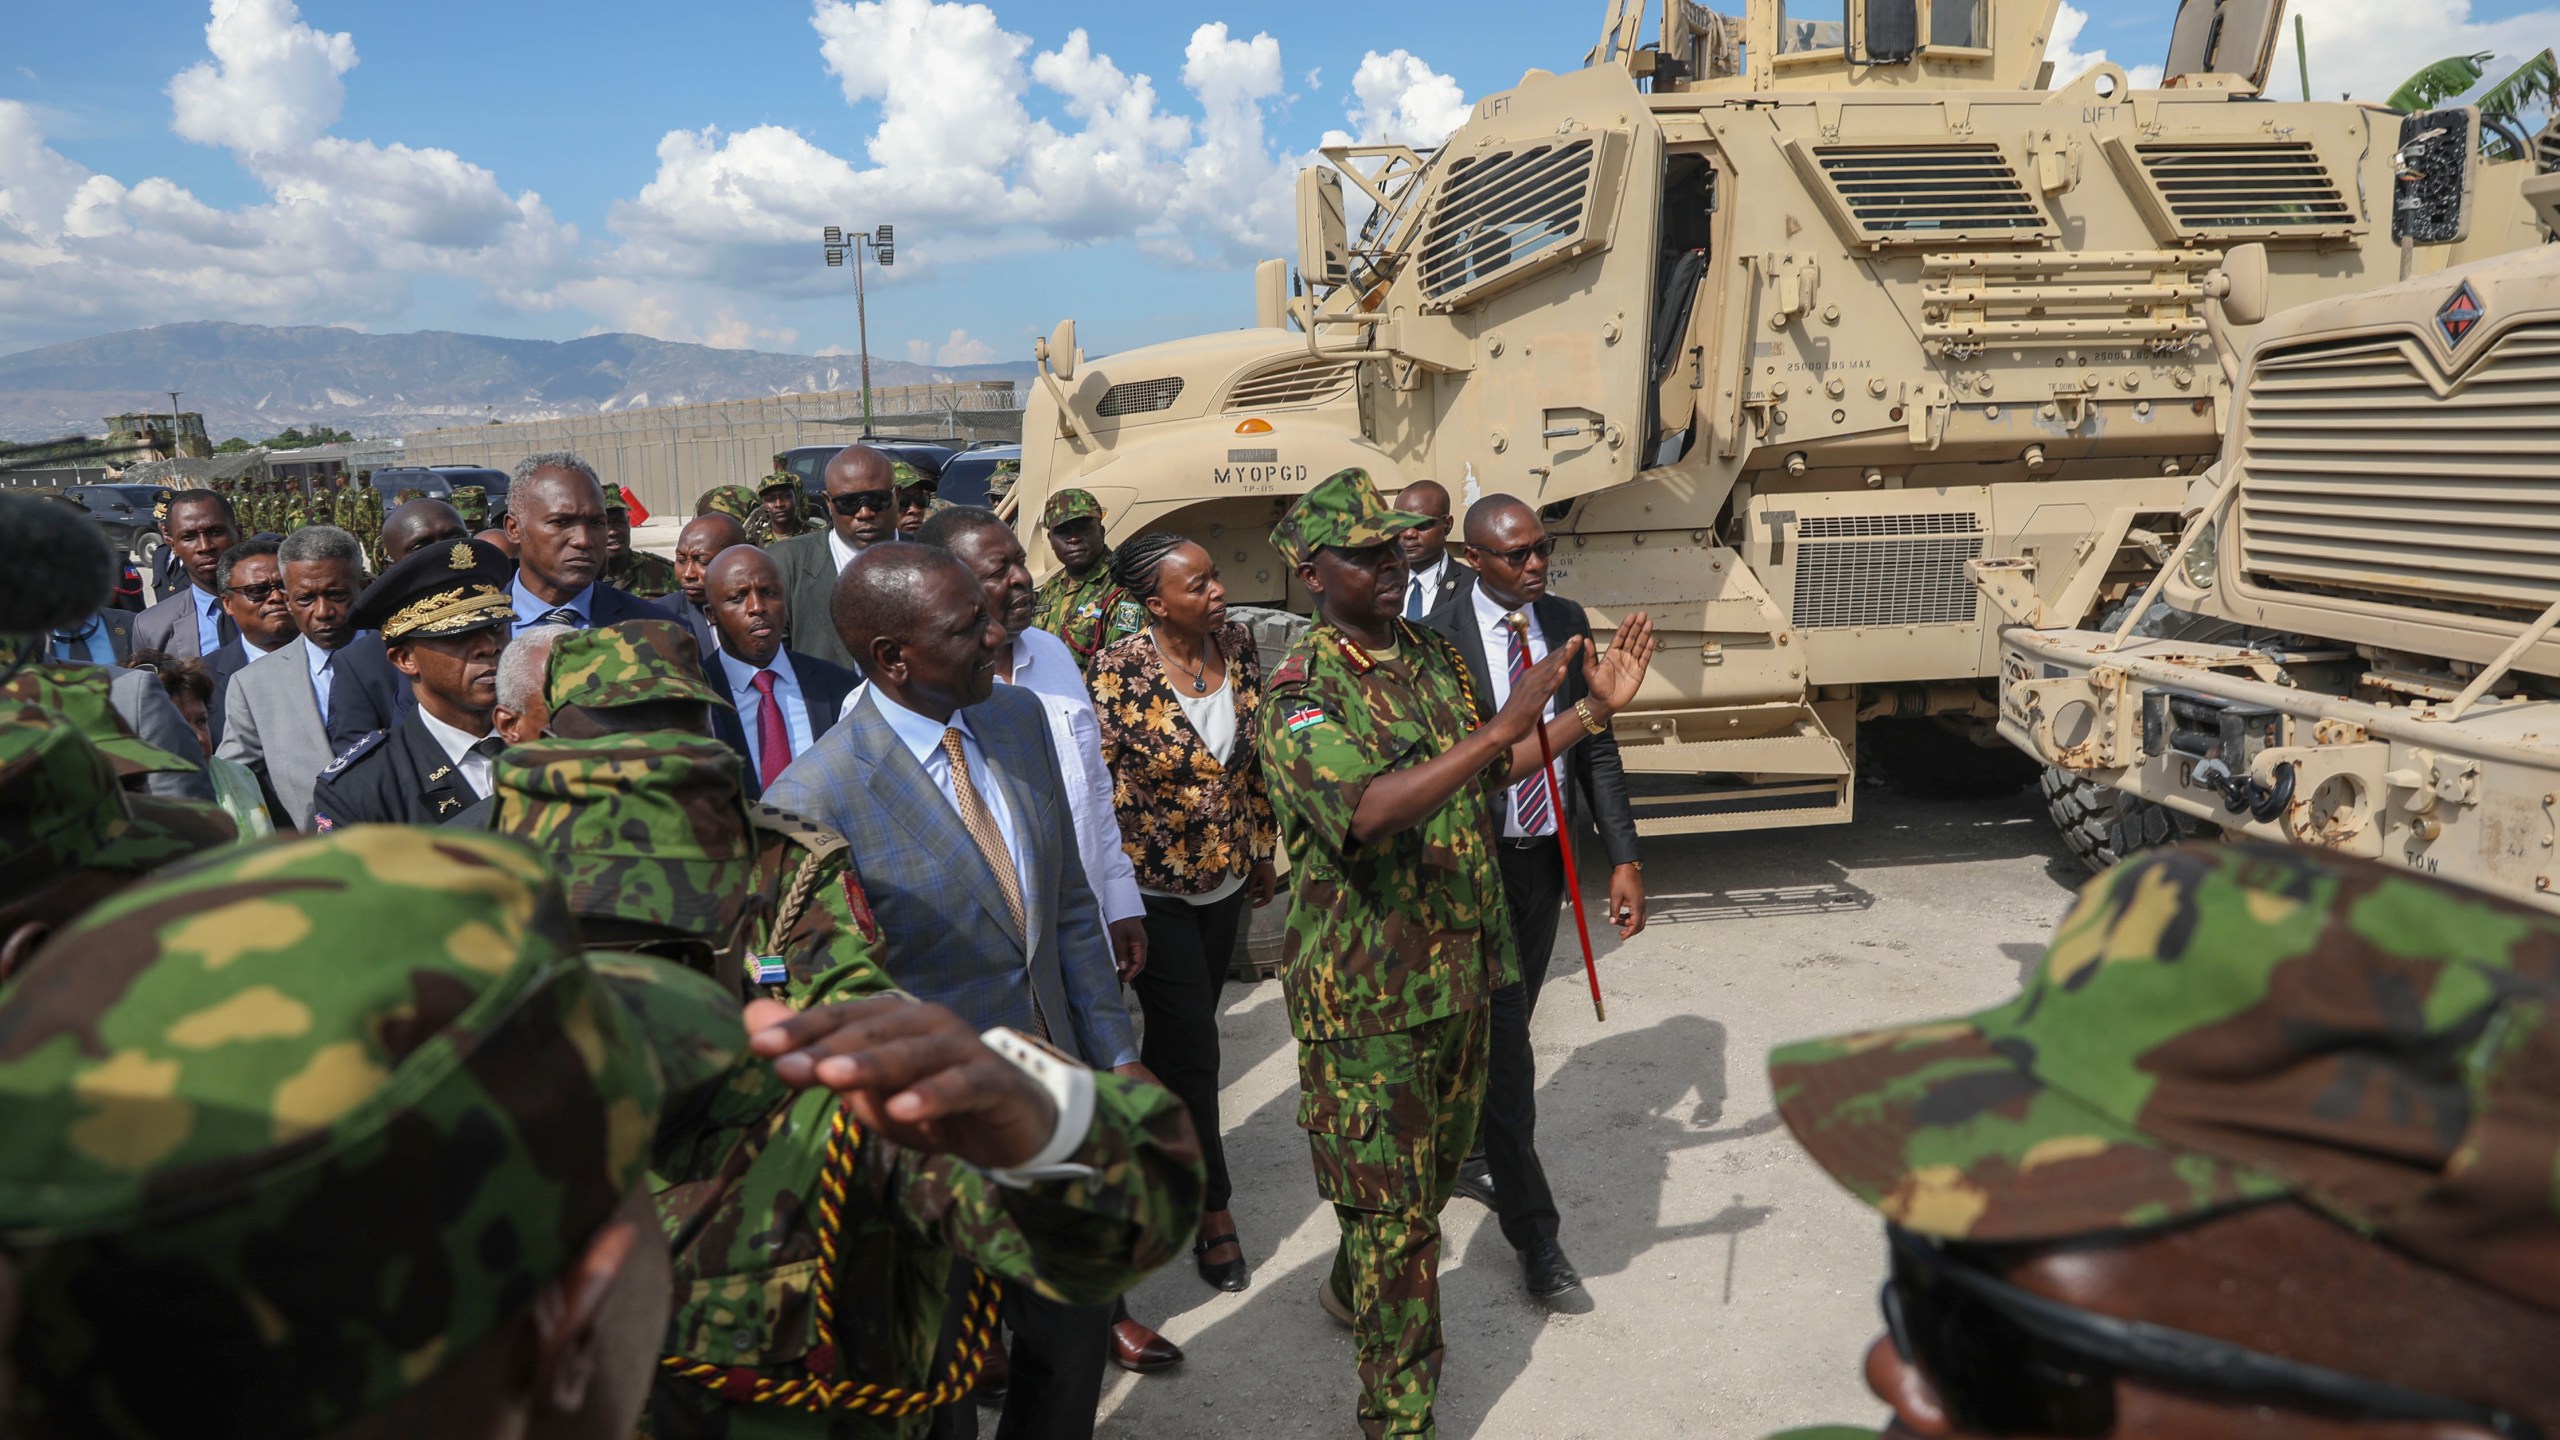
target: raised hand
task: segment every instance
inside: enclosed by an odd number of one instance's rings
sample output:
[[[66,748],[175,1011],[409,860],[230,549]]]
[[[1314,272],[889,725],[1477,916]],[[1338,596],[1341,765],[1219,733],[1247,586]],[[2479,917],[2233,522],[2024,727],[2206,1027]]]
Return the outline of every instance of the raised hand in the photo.
[[[1584,637],[1575,636],[1525,671],[1514,684],[1503,706],[1488,726],[1508,744],[1526,737],[1542,716],[1546,703],[1560,685],[1569,664],[1588,645]]]
[[[1633,699],[1649,667],[1658,642],[1648,612],[1638,611],[1624,617],[1604,655],[1596,652],[1584,664],[1584,678],[1593,700],[1609,713],[1615,713]]]

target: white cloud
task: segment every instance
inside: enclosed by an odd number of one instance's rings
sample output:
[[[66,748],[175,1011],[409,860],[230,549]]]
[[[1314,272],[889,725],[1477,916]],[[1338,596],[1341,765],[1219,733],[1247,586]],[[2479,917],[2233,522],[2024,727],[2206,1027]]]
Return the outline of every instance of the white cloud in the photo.
[[[2096,66],[2109,63],[2111,58],[2103,47],[2082,53],[2076,46],[2090,15],[2065,1],[2059,8],[2047,46],[2045,58],[2053,64],[2053,83],[2058,88],[2066,85]],[[2128,83],[2135,89],[2157,88],[2163,80],[2163,68],[2156,64],[2126,64],[2114,61],[2126,70]]]
[[[1347,132],[1329,132],[1326,143],[1398,144],[1427,148],[1439,145],[1468,118],[1472,108],[1453,76],[1434,71],[1422,59],[1401,48],[1383,55],[1373,51],[1365,53],[1352,81],[1353,98],[1346,107]]]
[[[292,0],[215,0],[205,36],[213,58],[179,73],[167,89],[174,106],[173,130],[188,140],[249,153],[287,151],[317,140],[339,117],[345,93],[341,77],[358,63],[352,35],[326,34],[302,23]]]
[[[934,363],[942,365],[976,365],[990,363],[998,359],[999,355],[994,346],[969,334],[965,329],[954,328],[944,342],[932,352]]]
[[[2419,69],[2440,59],[2486,52],[2492,56],[2486,79],[2497,81],[2523,61],[2560,38],[2560,9],[2534,10],[2491,21],[2475,20],[2470,0],[2325,0],[2304,8],[2313,98],[2335,99],[2343,95],[2380,102]],[[2300,81],[2293,25],[2288,22],[2282,29],[2269,81],[2269,93],[2286,100],[2300,97]]]

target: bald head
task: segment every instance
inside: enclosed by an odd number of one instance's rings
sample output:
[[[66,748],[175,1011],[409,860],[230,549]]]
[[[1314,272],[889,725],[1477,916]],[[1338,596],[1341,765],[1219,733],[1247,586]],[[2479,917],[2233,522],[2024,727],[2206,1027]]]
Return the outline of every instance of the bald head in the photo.
[[[1482,497],[1470,508],[1465,518],[1463,539],[1471,546],[1494,547],[1498,532],[1516,528],[1518,520],[1524,518],[1533,525],[1537,524],[1535,512],[1526,502],[1507,494],[1493,494]]]
[[[697,608],[707,607],[708,601],[704,587],[707,570],[711,560],[727,549],[747,542],[744,526],[734,517],[722,512],[711,512],[689,522],[680,532],[673,559],[673,566],[681,593]]]
[[[725,651],[758,669],[767,668],[787,638],[788,607],[785,588],[778,566],[762,548],[742,543],[722,550],[706,565],[702,585],[707,600],[704,607]]]
[[[890,539],[897,516],[892,463],[885,454],[865,444],[844,446],[828,463],[823,478],[831,525],[844,543],[858,549]],[[846,497],[860,497],[868,508],[858,507],[848,514]]]
[[[421,497],[398,505],[385,517],[380,538],[386,562],[395,563],[409,553],[434,542],[460,540],[469,533],[457,508],[444,500]]]
[[[838,632],[871,681],[891,700],[937,720],[986,699],[995,684],[995,663],[1008,637],[976,575],[950,552],[909,542],[890,541],[865,549],[841,574],[832,599],[832,617]]]
[[[1419,478],[1399,490],[1392,507],[1402,512],[1427,516],[1437,523],[1399,533],[1397,541],[1409,572],[1420,573],[1439,563],[1445,557],[1452,503],[1448,491],[1436,481]]]

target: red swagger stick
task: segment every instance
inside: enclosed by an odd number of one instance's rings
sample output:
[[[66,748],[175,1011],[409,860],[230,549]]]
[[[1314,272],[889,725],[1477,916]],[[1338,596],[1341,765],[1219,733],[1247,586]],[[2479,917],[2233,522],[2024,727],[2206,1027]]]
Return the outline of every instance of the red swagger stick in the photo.
[[[1542,712],[1533,729],[1537,736],[1542,763],[1542,773],[1554,815],[1569,897],[1574,916],[1596,1019],[1605,1022],[1606,1015],[1577,877],[1572,838],[1566,825],[1560,790],[1555,776],[1552,750],[1545,732],[1545,717]],[[1527,617],[1516,610],[1506,617],[1506,623],[1525,640]]]

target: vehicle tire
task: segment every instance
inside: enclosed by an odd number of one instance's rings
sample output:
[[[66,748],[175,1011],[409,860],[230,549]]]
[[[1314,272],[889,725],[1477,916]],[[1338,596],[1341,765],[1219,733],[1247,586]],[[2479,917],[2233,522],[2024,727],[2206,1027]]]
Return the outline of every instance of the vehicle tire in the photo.
[[[1965,729],[1924,718],[1891,718],[1862,722],[1858,730],[1862,762],[1886,785],[1918,798],[1934,800],[1990,799],[2013,794],[2034,781],[2041,767],[2036,760],[2001,740],[1989,745],[1978,744]]]
[[[2044,766],[2038,783],[2049,813],[2067,848],[2095,874],[2140,851],[2218,835],[2218,827],[2147,800],[2117,791],[2079,772]],[[2218,639],[2238,628],[2176,610],[2155,602],[2135,631],[2148,637]],[[2113,607],[2090,628],[2109,632],[2122,623],[2131,601]]]

